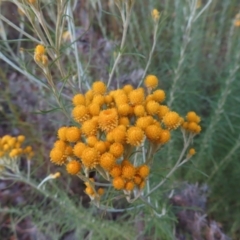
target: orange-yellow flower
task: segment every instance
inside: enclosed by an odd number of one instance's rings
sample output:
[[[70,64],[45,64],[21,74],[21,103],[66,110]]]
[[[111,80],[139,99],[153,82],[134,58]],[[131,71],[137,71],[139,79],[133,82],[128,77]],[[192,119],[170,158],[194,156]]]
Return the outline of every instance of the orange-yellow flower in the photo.
[[[161,105],[159,106],[158,115],[159,119],[161,119],[171,110],[165,105]]]
[[[188,122],[192,122],[199,123],[201,119],[200,118],[195,112],[191,111],[192,112],[188,112],[186,118]]]
[[[123,144],[124,142],[125,144],[126,138],[126,130],[123,129],[119,126],[115,128],[111,133],[112,133],[112,137],[115,142],[118,142]]]
[[[105,170],[110,171],[113,167],[115,164],[116,160],[114,156],[112,156],[114,155],[108,152],[105,152],[105,153],[101,155],[100,160],[100,166],[104,168]]]
[[[142,142],[144,138],[144,133],[141,128],[137,127],[130,127],[127,131],[127,143],[129,143],[131,145],[135,146],[139,146]]]
[[[86,121],[82,124],[82,128],[81,129],[83,134],[87,136],[91,136],[93,135],[95,136],[97,134],[98,122],[93,120],[94,119],[91,119]]]
[[[159,105],[160,107],[159,103],[156,102],[156,101],[150,100],[152,101],[147,102],[146,107],[146,111],[147,111],[149,115],[153,115],[157,114],[159,110]]]
[[[145,109],[143,105],[136,105],[134,108],[134,113],[137,117],[141,117],[145,115],[146,113]]]
[[[138,171],[137,171],[139,176],[142,178],[146,178],[149,174],[150,170],[148,166],[146,165],[142,165],[138,167]]]
[[[83,150],[84,151],[87,147],[84,143],[80,142],[79,142],[78,143],[74,145],[73,151],[74,155],[80,158],[82,157]]]
[[[164,117],[163,118],[163,122],[166,127],[167,128],[171,130],[172,129],[176,129],[181,123],[181,119],[177,112],[169,111],[171,112],[166,113]]]
[[[115,108],[111,108],[111,109],[104,110],[100,112],[98,120],[99,126],[102,131],[110,132],[112,130],[118,125],[118,117],[117,110]]]
[[[192,156],[196,154],[196,152],[194,148],[193,148],[189,149],[188,155],[189,154],[191,156]]]
[[[81,165],[78,161],[74,160],[70,161],[68,164],[67,162],[66,169],[69,174],[70,174],[74,175],[78,173],[81,169]]]
[[[134,89],[132,85],[125,85],[123,88],[124,91],[127,95],[129,93]]]
[[[81,130],[79,128],[72,126],[74,127],[71,127],[67,128],[66,133],[66,140],[70,142],[78,142],[76,141],[80,140],[81,136]]]
[[[139,105],[141,105],[144,101],[144,90],[141,88],[137,88],[139,89],[136,89],[130,92],[128,96],[130,104],[134,106]]]
[[[114,188],[118,190],[120,190],[124,188],[125,182],[123,178],[121,177],[115,177],[112,182]]]
[[[153,100],[158,101],[156,102],[162,103],[165,99],[166,96],[164,91],[160,89],[156,90],[153,92]]]
[[[145,129],[145,133],[147,137],[150,141],[156,142],[160,139],[162,131],[164,131],[158,126],[154,125],[150,125]]]
[[[125,185],[124,189],[128,191],[132,191],[134,189],[135,185],[133,181],[127,181],[125,184]]]
[[[66,159],[64,154],[64,150],[62,150],[58,148],[53,148],[50,153],[50,158],[53,163],[57,165],[61,165],[64,164]]]
[[[105,142],[101,141],[97,141],[94,146],[95,149],[101,154],[105,153],[107,150],[107,148]]]
[[[100,112],[100,105],[96,103],[93,103],[88,106],[89,112],[92,116],[98,116]]]
[[[82,105],[77,105],[77,106],[73,108],[72,113],[73,118],[76,122],[81,123],[82,123],[88,119],[89,119],[90,115],[89,116],[89,111],[87,107]]]
[[[72,102],[74,106],[80,105],[84,105],[85,103],[85,98],[83,94],[77,94],[73,97]]]
[[[122,157],[123,151],[124,153],[124,148],[122,144],[117,142],[113,143],[110,147],[109,151],[112,155],[113,154],[114,157],[119,158],[121,155]]]
[[[101,95],[105,94],[107,88],[104,82],[100,81],[97,81],[93,83],[92,88],[93,92],[96,96],[96,94],[101,94]]]
[[[64,141],[68,140],[66,138],[66,133],[68,128],[66,127],[62,127],[58,129],[58,138],[63,141]]]
[[[94,148],[92,148],[88,147],[84,149],[82,153],[81,158],[82,162],[86,168],[90,168],[90,169],[94,167],[98,164],[99,156],[99,155],[96,149]]]
[[[122,167],[122,177],[124,177],[126,179],[132,179],[134,176],[136,172],[136,171],[135,167],[131,164],[128,164]]]
[[[113,166],[110,172],[110,174],[113,178],[121,176],[122,170],[121,165],[117,165],[117,164]]]
[[[148,88],[153,89],[157,87],[158,85],[158,78],[154,75],[149,75],[145,78],[144,85]]]
[[[159,144],[163,144],[167,143],[170,139],[171,135],[169,130],[162,130],[160,137],[160,139],[158,141]]]

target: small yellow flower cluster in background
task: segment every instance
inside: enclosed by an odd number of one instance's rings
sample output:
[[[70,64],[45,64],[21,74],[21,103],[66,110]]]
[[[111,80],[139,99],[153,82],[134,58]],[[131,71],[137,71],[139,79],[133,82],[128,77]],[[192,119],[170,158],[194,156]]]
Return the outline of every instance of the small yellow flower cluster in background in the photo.
[[[95,171],[112,184],[113,188],[117,190],[122,190],[129,194],[135,189],[140,191],[144,188],[146,180],[150,173],[150,164],[154,153],[171,139],[171,132],[181,126],[185,120],[176,112],[171,110],[163,103],[165,99],[165,92],[160,89],[156,89],[158,85],[158,78],[153,75],[148,75],[145,79],[144,84],[145,88],[135,88],[129,84],[120,89],[108,91],[106,86],[103,82],[99,81],[94,82],[91,89],[84,94],[76,94],[72,100],[73,105],[72,114],[72,118],[76,122],[76,126],[63,126],[58,129],[58,138],[53,147],[50,153],[50,158],[53,163],[57,165],[65,165],[67,172],[74,175],[77,174],[86,183],[86,188],[85,192],[93,199],[103,194],[103,189],[96,190],[94,181],[88,177],[89,171]],[[191,128],[192,122],[196,124],[201,120],[198,117],[189,113],[187,116],[189,126],[188,129],[195,132],[199,132],[199,128],[195,129]],[[142,159],[142,146],[146,147],[145,160]],[[140,156],[141,160],[136,159],[136,155]],[[151,151],[147,153],[147,149],[151,149]]]
[[[155,22],[157,22],[160,18],[160,13],[157,9],[153,9],[151,15],[152,13],[152,17]]]
[[[239,13],[235,16],[234,23],[235,28],[236,27],[240,27],[240,13]]]
[[[31,146],[22,147],[25,140],[25,136],[21,135],[17,136],[18,137],[13,137],[9,135],[6,135],[1,138],[0,139],[0,158],[4,157],[9,158],[15,158],[20,157],[24,155],[29,159],[30,159],[33,157],[34,153]]]
[[[46,50],[44,46],[39,44],[39,45],[36,46],[34,53],[34,61],[35,59],[36,63],[40,63],[44,66],[47,66],[48,64],[48,58],[46,54],[45,55]]]
[[[200,125],[199,124],[201,120],[200,118],[195,112],[191,111],[192,112],[188,112],[186,118],[187,121],[183,122],[182,127],[182,128],[191,133],[196,134],[200,133],[201,129]]]

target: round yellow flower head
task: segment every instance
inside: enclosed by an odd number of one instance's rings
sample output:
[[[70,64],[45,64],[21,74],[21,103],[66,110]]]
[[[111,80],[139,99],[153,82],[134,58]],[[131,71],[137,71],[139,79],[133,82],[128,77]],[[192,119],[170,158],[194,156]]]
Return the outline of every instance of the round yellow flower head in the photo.
[[[163,122],[166,127],[167,128],[171,130],[172,129],[176,129],[181,123],[181,119],[177,112],[169,111],[171,112],[166,113],[164,117],[163,118]]]
[[[111,109],[104,110],[100,112],[99,116],[98,121],[99,126],[102,131],[110,132],[112,130],[118,125],[118,117],[117,110],[115,108],[111,108]]]
[[[144,130],[148,127],[146,126],[149,126],[150,122],[148,121],[148,117],[141,117],[139,118],[138,118],[136,122],[136,126],[142,129],[143,130]]]
[[[158,115],[159,119],[162,119],[169,111],[170,113],[170,109],[165,105],[160,105],[159,108]]]
[[[200,133],[201,129],[201,127],[195,122],[189,122],[187,128],[187,130],[193,133]]]
[[[125,130],[119,126],[115,128],[112,132],[112,137],[113,141],[124,144],[126,141],[126,130]]]
[[[83,151],[88,147],[84,144],[85,143],[79,142],[75,144],[73,150],[74,155],[77,157],[81,158],[82,156]]]
[[[65,154],[64,156],[64,151],[60,149],[56,148],[53,148],[50,153],[50,158],[53,163],[57,165],[61,165],[65,163],[66,159]]]
[[[153,124],[153,125],[146,126],[148,127],[145,130],[146,137],[151,141],[153,142],[157,142],[160,139],[162,131],[163,131],[160,127]]]
[[[108,152],[105,152],[105,153],[101,155],[100,160],[100,166],[104,168],[105,170],[110,171],[113,167],[115,164],[116,160],[114,156],[112,156],[114,155]]]
[[[146,113],[145,109],[143,105],[136,105],[134,108],[134,113],[136,117],[141,117],[145,115]]]
[[[112,103],[113,99],[113,97],[109,95],[106,95],[104,98],[104,99],[105,104],[109,104]]]
[[[121,177],[115,177],[112,182],[114,188],[118,190],[120,190],[124,188],[125,184],[125,182],[123,178]]]
[[[128,98],[125,92],[119,91],[121,92],[116,92],[114,95],[114,100],[117,106],[124,104],[127,104],[128,102]]]
[[[135,175],[136,171],[135,167],[131,164],[126,164],[126,165],[122,167],[122,177],[126,179],[133,179],[134,175]]]
[[[147,88],[152,89],[156,88],[158,85],[158,78],[154,75],[148,75],[145,79],[144,84]]]
[[[74,106],[81,105],[85,105],[85,98],[83,94],[77,94],[72,98],[72,102]]]
[[[120,117],[119,120],[119,125],[123,125],[127,127],[128,125],[129,127],[130,122],[128,117]]]
[[[25,139],[25,136],[21,135],[20,134],[17,138],[17,140],[19,143],[23,143]]]
[[[158,141],[159,144],[163,144],[167,143],[170,139],[171,135],[169,130],[162,130],[160,138]]]
[[[122,157],[123,151],[124,153],[124,148],[122,144],[117,142],[113,143],[110,147],[109,151],[114,157],[119,158],[121,155]]]
[[[85,102],[86,106],[90,104],[88,103],[91,103],[94,95],[93,90],[88,90],[85,94]]]
[[[117,164],[113,166],[110,172],[110,174],[113,178],[121,176],[122,172],[122,170],[121,165],[117,165]]]
[[[153,9],[151,14],[154,21],[158,21],[160,17],[160,14],[158,10],[157,9]]]
[[[105,97],[101,95],[96,95],[95,97],[94,95],[92,102],[94,104],[98,104],[96,105],[102,106],[105,102]]]
[[[166,96],[164,91],[160,89],[156,90],[153,92],[153,100],[158,101],[156,102],[162,103],[165,99]]]
[[[140,175],[138,174],[136,174],[133,179],[134,183],[138,185],[142,182],[142,179]]]
[[[81,129],[83,134],[87,136],[93,136],[94,134],[94,137],[97,133],[98,124],[96,120],[95,122],[93,119],[91,119],[86,121],[82,124],[82,128]]]
[[[188,122],[192,122],[199,123],[201,119],[200,118],[195,112],[191,111],[192,112],[188,112],[186,118]]]
[[[98,116],[100,112],[100,105],[96,103],[93,103],[88,106],[89,111],[92,116]]]
[[[97,137],[95,136],[90,136],[88,137],[87,137],[86,141],[88,145],[88,146],[92,147],[96,146],[95,145],[98,141]]]
[[[129,85],[126,85],[123,87],[123,91],[127,94],[129,94],[132,90],[133,92],[133,88],[134,89],[132,85],[128,84]]]
[[[95,167],[98,162],[99,158],[99,154],[95,148],[92,148],[88,147],[84,149],[82,153],[81,160],[82,158],[82,162],[86,168],[90,168],[90,169]]]
[[[101,141],[97,141],[94,146],[95,149],[101,154],[105,153],[107,150],[107,148],[105,142]]]
[[[115,142],[114,141],[113,136],[113,131],[109,132],[108,132],[106,136],[106,140],[111,143]]]
[[[149,174],[150,172],[150,168],[146,165],[141,165],[140,167],[139,165],[138,171],[137,171],[139,176],[142,178],[146,178]]]
[[[67,156],[71,156],[73,153],[73,148],[69,145],[67,146],[66,147],[64,151],[64,155]]]
[[[66,142],[65,142],[61,140],[57,140],[54,144],[53,146],[56,148],[58,148],[64,150],[65,149],[67,145]]]
[[[35,51],[35,55],[41,55],[45,54],[45,47],[44,46],[39,44],[39,45],[36,46]]]
[[[144,133],[141,128],[137,127],[130,127],[127,132],[127,143],[128,143],[133,146],[139,146],[142,142],[144,138]]]
[[[72,175],[74,175],[78,173],[78,171],[79,173],[81,169],[81,165],[77,160],[74,160],[70,161],[68,164],[67,162],[66,168],[67,172]]]
[[[100,81],[97,81],[93,83],[92,88],[93,92],[96,96],[96,94],[104,95],[106,91],[107,88],[104,82]]]
[[[68,128],[66,127],[62,127],[58,129],[58,138],[63,141],[64,141],[68,140],[66,138],[66,133]]]
[[[79,123],[83,123],[85,121],[90,118],[89,111],[87,107],[82,105],[77,105],[79,106],[74,107],[72,111],[72,115],[74,120]]]
[[[104,193],[104,189],[103,188],[99,188],[97,191],[97,192],[101,197]]]
[[[80,140],[81,136],[81,130],[77,127],[73,127],[75,126],[67,128],[66,133],[66,140],[70,142],[78,142],[76,141]]]
[[[134,189],[135,185],[133,181],[127,181],[125,184],[125,185],[124,189],[128,191],[132,191]]]
[[[121,104],[119,105],[118,106],[118,112],[120,116],[126,116],[130,114],[131,112],[131,107],[127,104]]]
[[[19,156],[19,152],[18,149],[12,149],[9,154],[9,157],[13,158]]]
[[[94,196],[95,194],[93,189],[89,186],[87,188],[86,186],[85,193],[90,196]]]
[[[136,89],[130,92],[128,96],[130,104],[133,106],[139,105],[143,104],[145,96],[144,94],[144,90],[141,88],[137,88],[139,89]]]
[[[196,152],[194,148],[193,148],[189,149],[188,155],[189,154],[191,156],[192,156],[196,154]]]
[[[157,114],[159,110],[159,106],[161,106],[155,101],[149,101],[146,105],[146,111],[147,111],[149,115],[153,115]]]

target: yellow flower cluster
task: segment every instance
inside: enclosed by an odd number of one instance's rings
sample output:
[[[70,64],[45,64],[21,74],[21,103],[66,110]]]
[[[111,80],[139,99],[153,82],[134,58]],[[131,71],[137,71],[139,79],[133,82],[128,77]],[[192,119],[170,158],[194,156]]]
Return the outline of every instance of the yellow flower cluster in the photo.
[[[153,75],[148,75],[144,81],[145,88],[135,88],[129,84],[120,89],[108,91],[106,86],[103,82],[99,81],[94,82],[91,89],[84,94],[79,93],[75,95],[72,100],[73,107],[72,112],[72,118],[76,122],[76,126],[64,127],[59,128],[58,133],[58,139],[50,153],[50,157],[52,162],[57,165],[65,165],[68,173],[73,174],[77,174],[81,177],[85,174],[84,178],[88,177],[88,172],[94,170],[98,172],[106,179],[112,182],[112,186],[117,190],[125,190],[130,192],[135,188],[140,190],[144,187],[146,179],[151,171],[147,163],[133,163],[132,158],[142,144],[144,144],[157,150],[161,146],[169,141],[171,136],[170,132],[178,128],[184,121],[177,112],[171,111],[167,106],[162,104],[165,99],[165,92],[160,89],[154,90],[158,85],[158,78]],[[101,190],[96,191],[92,180],[90,185],[87,181],[85,192],[92,197],[104,192]],[[188,113],[187,119],[190,126],[188,129],[194,131],[191,127],[192,122],[197,124],[200,120]]]
[[[34,59],[37,63],[41,63],[43,66],[47,66],[48,64],[48,58],[46,54],[45,55],[46,50],[44,46],[42,45],[37,45],[35,49],[34,55]]]
[[[21,156],[24,155],[29,159],[30,159],[33,157],[34,153],[31,146],[22,147],[25,140],[25,136],[21,135],[17,136],[18,137],[13,137],[9,135],[6,135],[1,138],[0,139],[0,158],[16,158]]]
[[[201,129],[200,125],[199,124],[201,120],[200,118],[195,112],[191,111],[192,112],[188,112],[186,118],[187,121],[183,122],[182,127],[182,128],[191,133],[196,134],[200,133]]]

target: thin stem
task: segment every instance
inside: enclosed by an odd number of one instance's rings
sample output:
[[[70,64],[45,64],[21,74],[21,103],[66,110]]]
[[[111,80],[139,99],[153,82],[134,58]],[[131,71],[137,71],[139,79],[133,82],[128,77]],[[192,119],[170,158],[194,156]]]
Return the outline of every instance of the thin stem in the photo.
[[[121,42],[120,49],[117,56],[112,69],[110,73],[107,85],[107,87],[109,87],[112,81],[113,76],[119,62],[121,58],[123,52],[124,44],[125,46],[126,37],[128,29],[131,13],[131,8],[126,10],[126,20],[124,15],[124,11],[122,8],[120,11],[122,17],[123,23],[123,33]]]
[[[149,67],[151,63],[152,57],[156,46],[157,38],[157,32],[159,24],[158,23],[154,23],[154,29],[153,40],[153,44],[150,52],[149,55],[148,61],[145,68],[144,72],[142,76],[142,78],[138,85],[138,87],[140,87],[145,77]]]

